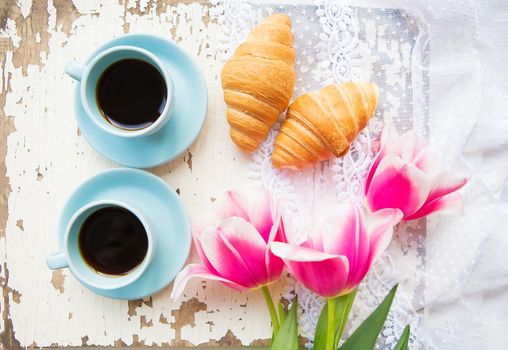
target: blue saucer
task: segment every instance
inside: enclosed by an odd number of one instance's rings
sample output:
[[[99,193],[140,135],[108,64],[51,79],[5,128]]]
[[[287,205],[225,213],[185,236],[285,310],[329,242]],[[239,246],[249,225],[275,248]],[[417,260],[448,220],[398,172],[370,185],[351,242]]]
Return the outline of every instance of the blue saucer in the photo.
[[[191,245],[191,236],[188,216],[176,192],[158,177],[142,170],[120,168],[105,171],[87,180],[76,189],[67,201],[61,214],[58,227],[58,244],[62,248],[66,225],[75,211],[90,202],[104,199],[125,201],[136,204],[143,203],[142,208],[152,224],[156,242],[156,249],[153,259],[145,273],[135,282],[131,285],[113,290],[104,290],[86,286],[97,294],[116,299],[139,299],[154,294],[169,284],[184,265],[189,253]]]
[[[166,64],[174,82],[175,94],[174,111],[170,119],[162,129],[154,134],[134,139],[111,135],[100,128],[88,118],[79,98],[80,85],[78,82],[75,91],[75,112],[80,130],[88,142],[100,153],[106,157],[124,166],[139,168],[148,168],[160,165],[174,159],[188,148],[195,140],[203,126],[207,110],[207,87],[203,76],[197,64],[176,44],[161,37],[143,34],[132,34],[119,37],[110,41],[98,49],[88,58],[87,62],[102,51],[115,46],[122,45],[136,46],[147,50],[154,54]]]

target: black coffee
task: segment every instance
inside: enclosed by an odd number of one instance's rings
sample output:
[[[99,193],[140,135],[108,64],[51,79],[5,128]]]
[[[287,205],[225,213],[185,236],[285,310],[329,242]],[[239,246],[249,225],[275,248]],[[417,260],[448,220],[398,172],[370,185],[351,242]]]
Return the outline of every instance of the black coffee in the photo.
[[[160,116],[165,106],[167,99],[167,88],[164,80],[160,72],[153,66],[145,61],[134,59],[126,59],[117,62],[108,67],[103,73],[98,81],[96,90],[97,94],[96,98],[100,110],[108,122],[117,127],[128,130],[137,130],[148,127],[156,121]]]
[[[146,232],[142,223],[132,212],[120,207],[108,207],[99,210],[90,215],[84,222],[79,233],[78,241],[80,252],[87,264],[95,270],[101,273],[112,275],[122,275],[127,273],[139,265],[143,260],[147,252],[148,246],[148,240]]]

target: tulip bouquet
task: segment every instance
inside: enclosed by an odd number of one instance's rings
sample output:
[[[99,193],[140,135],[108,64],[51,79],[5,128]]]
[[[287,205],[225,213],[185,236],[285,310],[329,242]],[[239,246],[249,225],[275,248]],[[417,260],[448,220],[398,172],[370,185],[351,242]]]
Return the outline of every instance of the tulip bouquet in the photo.
[[[178,298],[190,278],[202,278],[216,280],[239,291],[261,290],[268,306],[273,328],[271,350],[298,350],[297,300],[293,300],[292,307],[288,311],[280,302],[275,306],[267,286],[278,280],[285,268],[299,283],[327,300],[315,331],[314,348],[320,350],[334,350],[338,348],[345,350],[373,350],[396,291],[395,286],[385,299],[348,339],[340,343],[358,287],[375,260],[386,248],[391,240],[394,226],[401,220],[414,220],[435,212],[459,213],[462,208],[462,199],[457,192],[467,181],[441,169],[438,152],[411,131],[401,136],[389,125],[383,130],[379,151],[373,161],[366,180],[364,206],[348,202],[334,204],[324,208],[322,218],[316,222],[306,241],[298,245],[292,244],[286,234],[280,210],[266,189],[247,189],[228,191],[218,203],[214,213],[193,223],[193,235],[195,246],[203,264],[190,264],[179,273],[174,283],[172,298]],[[407,349],[410,329],[406,327],[395,349]]]

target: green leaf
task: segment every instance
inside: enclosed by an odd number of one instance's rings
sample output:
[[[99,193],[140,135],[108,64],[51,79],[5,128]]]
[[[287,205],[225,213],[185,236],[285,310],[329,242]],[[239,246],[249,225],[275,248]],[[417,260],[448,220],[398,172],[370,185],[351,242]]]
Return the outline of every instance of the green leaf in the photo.
[[[404,329],[404,330],[397,344],[394,349],[395,350],[408,350],[408,346],[410,334],[410,327],[408,324]]]
[[[284,306],[280,300],[277,306],[278,306],[278,312],[281,325],[283,323],[284,323],[286,316],[286,311],[284,307]]]
[[[298,350],[298,332],[297,315],[298,301],[296,297],[282,324],[277,334],[273,339],[272,344],[270,347],[271,350]]]
[[[345,325],[356,294],[356,290],[349,294],[335,298],[336,319],[335,320],[336,327],[335,342],[337,345]],[[328,321],[328,302],[323,308],[319,318],[314,337],[314,350],[325,350],[326,348],[327,327]]]
[[[316,328],[314,338],[314,350],[325,350],[326,346],[327,329],[328,319],[328,306],[329,305],[325,304],[320,315]]]
[[[388,314],[397,289],[397,284],[388,294],[383,301],[374,311],[355,331],[340,348],[342,350],[373,350],[380,332]]]

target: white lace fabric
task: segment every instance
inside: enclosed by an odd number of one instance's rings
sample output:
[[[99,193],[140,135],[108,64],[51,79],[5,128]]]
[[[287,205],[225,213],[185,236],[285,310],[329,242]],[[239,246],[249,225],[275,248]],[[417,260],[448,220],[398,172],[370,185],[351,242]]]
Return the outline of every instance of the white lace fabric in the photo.
[[[270,160],[274,139],[281,124],[276,124],[266,140],[252,157],[252,182],[269,188],[277,200],[283,200],[285,208],[285,223],[293,241],[301,242],[312,228],[312,214],[328,201],[362,201],[364,179],[377,145],[383,122],[390,121],[402,132],[412,129],[444,151],[446,165],[455,165],[478,117],[472,105],[477,99],[471,93],[469,104],[450,110],[445,107],[454,105],[442,99],[448,92],[446,88],[461,88],[450,84],[470,70],[475,62],[469,60],[474,52],[469,41],[476,38],[478,4],[472,0],[459,5],[444,1],[360,1],[353,6],[345,6],[344,1],[326,0],[296,5],[289,1],[279,1],[277,5],[245,0],[214,0],[212,11],[222,30],[220,59],[226,60],[255,24],[268,14],[280,11],[291,16],[295,38],[297,79],[294,96],[320,88],[328,83],[348,81],[375,81],[380,88],[380,99],[376,113],[366,129],[360,133],[345,156],[321,163],[300,172],[274,169]],[[378,342],[377,349],[392,349],[407,323],[411,326],[410,349],[434,349],[446,332],[423,326],[423,316],[449,288],[456,287],[469,273],[475,261],[475,255],[488,235],[488,227],[480,236],[472,229],[476,220],[489,215],[489,207],[471,203],[479,212],[461,219],[435,218],[400,224],[387,251],[376,263],[361,285],[346,332],[351,332],[380,302],[394,284],[399,282],[399,289],[390,314]],[[301,334],[307,338],[311,347],[314,330],[324,301],[297,283],[288,283],[288,293],[299,295]],[[469,198],[482,197],[478,192],[466,193],[466,205]],[[461,117],[461,125],[456,124],[457,109]],[[386,8],[378,7],[385,2]],[[431,62],[430,57],[438,58]]]

